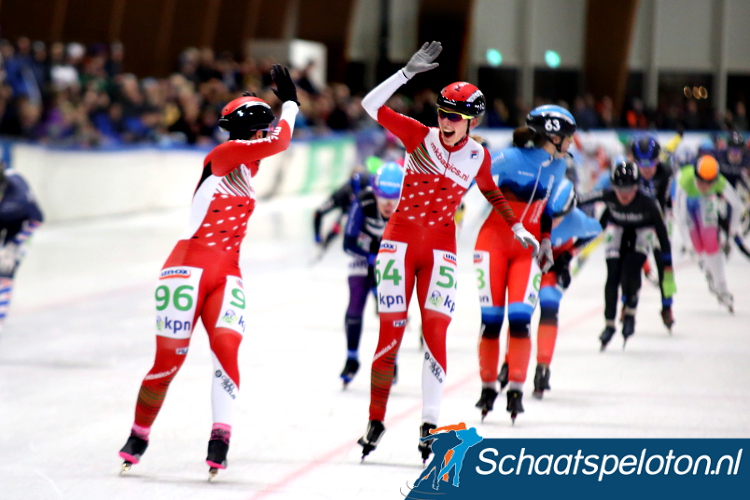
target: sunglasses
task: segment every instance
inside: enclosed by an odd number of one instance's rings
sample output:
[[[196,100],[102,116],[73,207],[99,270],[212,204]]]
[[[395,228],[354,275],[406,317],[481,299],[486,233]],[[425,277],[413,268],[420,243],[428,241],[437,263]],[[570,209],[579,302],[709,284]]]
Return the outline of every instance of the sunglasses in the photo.
[[[452,122],[458,122],[464,119],[468,119],[470,120],[474,118],[474,117],[466,115],[460,113],[452,112],[445,110],[441,108],[438,108],[438,117],[440,118],[447,119]]]
[[[657,166],[658,160],[659,159],[654,159],[656,160],[638,160],[638,166],[642,168],[652,168]]]

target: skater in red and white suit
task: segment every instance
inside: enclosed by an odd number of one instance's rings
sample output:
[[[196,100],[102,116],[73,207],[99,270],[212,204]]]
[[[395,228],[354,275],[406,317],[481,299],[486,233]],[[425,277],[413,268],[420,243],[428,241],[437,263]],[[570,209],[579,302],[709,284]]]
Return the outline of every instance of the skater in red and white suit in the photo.
[[[417,73],[427,71],[437,66],[434,61],[442,49],[438,41],[424,44],[405,66],[366,95],[362,103],[367,113],[402,141],[406,149],[406,172],[398,208],[386,226],[376,263],[376,274],[380,319],[379,339],[372,366],[370,420],[365,434],[359,441],[365,455],[375,449],[385,429],[383,423],[393,376],[394,364],[406,324],[408,307],[415,284],[422,318],[425,352],[422,380],[423,406],[421,436],[427,436],[437,425],[446,369],[446,333],[455,306],[456,272],[457,265],[454,215],[464,194],[474,179],[481,191],[525,246],[539,244],[519,222],[492,178],[490,171],[491,158],[487,150],[469,137],[469,129],[476,125],[485,107],[484,95],[474,85],[458,81],[445,87],[438,98],[438,127],[429,127],[396,112],[384,105],[394,92]],[[419,442],[424,459],[430,455],[430,443]]]
[[[151,427],[160,410],[170,384],[184,362],[196,322],[200,317],[207,331],[213,360],[212,410],[213,424],[208,450],[207,462],[212,469],[225,468],[232,423],[234,402],[239,392],[238,350],[245,328],[245,298],[239,262],[239,250],[256,203],[252,180],[259,168],[260,160],[283,151],[289,146],[298,107],[295,87],[286,68],[275,64],[271,77],[278,88],[275,93],[283,103],[281,116],[277,126],[269,132],[268,127],[275,118],[271,107],[262,100],[248,93],[232,101],[223,109],[219,125],[230,133],[229,140],[213,149],[205,158],[203,171],[193,197],[188,228],[178,242],[162,268],[155,292],[156,306],[156,354],[154,364],[144,379],[139,392],[131,435],[119,455],[125,460],[124,469],[138,462],[147,446]]]

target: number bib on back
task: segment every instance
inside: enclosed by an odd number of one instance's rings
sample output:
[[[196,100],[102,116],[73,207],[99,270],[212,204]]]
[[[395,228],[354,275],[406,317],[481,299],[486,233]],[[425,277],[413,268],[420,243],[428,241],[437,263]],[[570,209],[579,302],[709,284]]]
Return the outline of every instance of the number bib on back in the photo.
[[[456,254],[440,250],[433,250],[433,267],[428,294],[424,305],[426,309],[434,310],[452,317],[455,306],[455,301],[457,285],[456,275],[457,263]]]
[[[157,335],[175,339],[185,339],[190,338],[194,325],[195,312],[200,281],[203,269],[194,267],[180,266],[162,269],[155,293],[156,307],[156,323]]]
[[[376,262],[375,274],[378,299],[378,312],[403,312],[407,311],[405,283],[405,258],[408,245],[405,243],[382,239]]]
[[[476,273],[478,290],[479,294],[480,306],[484,307],[488,307],[493,305],[491,288],[490,283],[490,252],[486,251],[475,251],[474,254],[473,260]]]

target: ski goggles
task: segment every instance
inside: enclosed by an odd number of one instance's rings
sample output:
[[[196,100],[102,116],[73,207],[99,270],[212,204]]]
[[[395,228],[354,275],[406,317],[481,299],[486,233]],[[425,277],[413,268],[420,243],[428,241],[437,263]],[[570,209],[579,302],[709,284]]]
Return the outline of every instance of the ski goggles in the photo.
[[[658,161],[658,158],[653,160],[643,159],[638,159],[637,161],[637,165],[642,168],[653,168],[657,166],[659,159]]]
[[[440,118],[447,119],[452,122],[458,122],[464,119],[468,119],[470,120],[474,118],[473,116],[466,115],[459,113],[451,111],[446,110],[438,107],[438,117]]]
[[[616,186],[613,186],[614,191],[622,193],[631,193],[637,191],[639,187],[638,185],[620,186],[614,185]]]

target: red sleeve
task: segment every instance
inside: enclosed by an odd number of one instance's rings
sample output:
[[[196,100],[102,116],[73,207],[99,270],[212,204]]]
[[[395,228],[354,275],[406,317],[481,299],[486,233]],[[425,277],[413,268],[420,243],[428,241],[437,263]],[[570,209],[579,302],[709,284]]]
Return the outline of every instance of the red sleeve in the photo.
[[[386,106],[381,106],[378,110],[377,122],[399,138],[403,143],[406,149],[407,153],[411,153],[417,148],[429,131],[429,128],[418,121],[398,113]]]
[[[241,164],[248,164],[276,154],[287,149],[291,139],[291,132],[289,126],[285,120],[281,120],[277,126],[266,138],[254,140],[232,140],[219,145],[211,151],[204,161],[204,165],[211,161],[212,175],[223,176],[231,172]]]
[[[519,221],[502,193],[494,181],[491,174],[491,158],[488,150],[484,147],[484,159],[475,178],[476,184],[480,191],[492,205],[495,211],[503,217],[507,224],[511,227]]]

